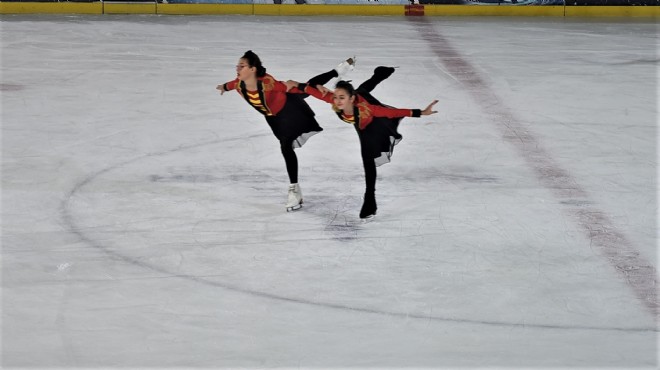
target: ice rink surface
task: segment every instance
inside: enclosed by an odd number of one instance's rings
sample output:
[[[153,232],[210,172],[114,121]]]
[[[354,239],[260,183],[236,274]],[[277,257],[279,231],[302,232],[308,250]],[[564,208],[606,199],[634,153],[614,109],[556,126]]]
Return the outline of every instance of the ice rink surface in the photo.
[[[184,16],[109,16],[26,15],[1,17],[2,221],[2,368],[110,368],[115,369],[244,368],[369,368],[508,369],[571,368],[654,369],[658,367],[657,273],[658,22],[622,19]],[[389,164],[379,167],[377,189],[378,215],[368,223],[358,218],[364,184],[357,137],[352,127],[340,121],[326,103],[307,98],[324,130],[297,150],[304,207],[295,213],[284,212],[288,182],[279,146],[263,118],[234,91],[221,96],[214,87],[234,78],[236,61],[248,49],[255,51],[275,78],[305,80],[356,54],[357,67],[348,78],[359,84],[379,65],[401,67],[373,92],[382,102],[401,108],[423,108],[435,98],[439,114],[401,121],[402,140]]]

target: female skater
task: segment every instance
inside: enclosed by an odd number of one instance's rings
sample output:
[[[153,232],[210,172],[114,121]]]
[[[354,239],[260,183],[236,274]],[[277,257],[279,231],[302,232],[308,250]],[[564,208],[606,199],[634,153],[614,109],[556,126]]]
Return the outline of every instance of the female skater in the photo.
[[[333,109],[341,120],[354,125],[360,141],[362,158],[365,174],[365,192],[363,205],[359,214],[360,218],[370,218],[376,214],[377,208],[375,197],[375,186],[377,174],[376,167],[389,162],[395,145],[403,138],[397,131],[400,120],[404,117],[418,117],[438,113],[431,108],[439,101],[434,100],[424,109],[398,109],[382,104],[369,93],[375,86],[394,72],[394,68],[388,67],[378,67],[371,78],[359,86],[357,90],[347,81],[339,81],[333,92],[321,86],[313,86],[309,84],[300,84],[295,81],[287,81],[286,85],[294,91],[300,91],[332,104]]]
[[[266,120],[280,144],[290,182],[286,210],[291,211],[301,208],[303,201],[302,194],[298,181],[298,161],[294,149],[303,146],[307,139],[323,130],[315,119],[315,114],[304,100],[304,96],[296,93],[295,89],[291,93],[287,93],[288,88],[284,83],[275,79],[267,73],[258,56],[250,50],[240,58],[236,67],[237,77],[233,80],[215,87],[222,93],[236,89],[252,107],[265,116]],[[354,59],[348,59],[335,69],[315,77],[310,81],[315,86],[324,84],[332,79],[353,69]]]

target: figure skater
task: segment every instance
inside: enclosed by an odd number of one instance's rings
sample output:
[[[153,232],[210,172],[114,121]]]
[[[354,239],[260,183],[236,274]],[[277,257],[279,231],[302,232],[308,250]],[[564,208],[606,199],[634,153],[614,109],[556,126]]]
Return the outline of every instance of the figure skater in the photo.
[[[350,82],[339,80],[334,91],[329,90],[323,86],[299,83],[295,81],[287,81],[285,85],[294,91],[299,91],[313,96],[330,104],[335,112],[342,121],[354,125],[360,141],[361,153],[365,176],[365,190],[364,201],[359,216],[363,219],[370,218],[376,215],[377,207],[375,196],[375,187],[377,175],[376,167],[389,162],[395,146],[403,138],[398,132],[398,125],[403,117],[418,117],[438,113],[432,108],[438,101],[434,100],[424,109],[399,109],[383,104],[369,93],[379,83],[388,77],[395,71],[394,67],[376,67],[372,77],[355,89]]]
[[[264,116],[274,135],[280,142],[281,152],[284,158],[287,171],[290,182],[286,207],[288,212],[302,207],[303,198],[298,179],[298,161],[294,149],[302,147],[309,138],[323,130],[316,121],[314,112],[304,100],[304,96],[295,91],[287,92],[288,88],[283,82],[277,80],[266,72],[259,57],[253,51],[249,50],[240,58],[236,67],[237,77],[233,80],[215,87],[222,93],[235,89],[251,106]],[[326,84],[334,77],[340,76],[353,69],[354,58],[349,58],[335,69],[317,76],[310,81],[314,86]]]

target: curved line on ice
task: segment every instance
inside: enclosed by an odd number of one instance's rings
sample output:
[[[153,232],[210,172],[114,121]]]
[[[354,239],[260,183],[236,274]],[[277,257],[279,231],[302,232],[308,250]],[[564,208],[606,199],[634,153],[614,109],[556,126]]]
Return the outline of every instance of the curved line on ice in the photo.
[[[248,289],[220,282],[211,281],[199,276],[174,273],[158,265],[147,263],[115,251],[86,235],[77,224],[71,208],[71,201],[79,191],[94,181],[100,176],[112,171],[147,158],[156,157],[200,147],[238,140],[243,140],[247,137],[221,139],[193,144],[155,153],[148,154],[115,164],[91,174],[79,182],[70,190],[61,203],[60,210],[63,220],[69,231],[79,237],[82,241],[116,259],[132,265],[163,274],[173,278],[179,278],[214,287],[262,298],[329,309],[333,309],[359,313],[374,314],[399,318],[424,320],[438,322],[448,322],[452,323],[501,327],[548,329],[561,330],[615,331],[626,332],[658,332],[657,328],[633,327],[604,327],[581,325],[561,325],[480,320],[436,316],[419,313],[409,313],[359,307],[354,307],[336,303],[316,301],[308,299],[283,296],[261,291]],[[254,135],[251,137],[257,137],[263,135]]]

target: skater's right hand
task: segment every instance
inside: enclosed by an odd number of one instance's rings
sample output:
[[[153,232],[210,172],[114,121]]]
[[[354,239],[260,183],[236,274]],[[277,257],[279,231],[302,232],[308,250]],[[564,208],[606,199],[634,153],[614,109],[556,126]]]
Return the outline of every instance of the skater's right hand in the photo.
[[[216,89],[219,90],[221,95],[223,95],[226,90],[224,89],[224,85],[222,84],[218,85],[217,85]]]

